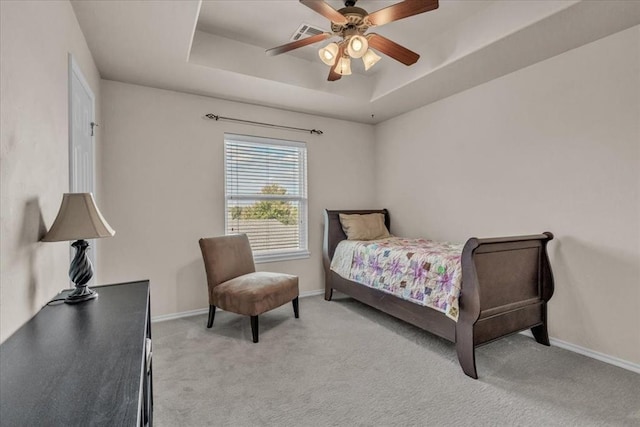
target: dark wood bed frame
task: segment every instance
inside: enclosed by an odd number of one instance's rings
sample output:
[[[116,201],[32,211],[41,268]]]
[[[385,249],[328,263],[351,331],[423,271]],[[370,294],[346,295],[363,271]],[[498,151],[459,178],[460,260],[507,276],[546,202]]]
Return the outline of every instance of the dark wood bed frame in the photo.
[[[325,300],[330,301],[334,289],[377,309],[455,343],[459,362],[465,374],[477,380],[475,353],[476,347],[513,333],[529,329],[538,343],[549,345],[547,329],[547,303],[553,294],[554,282],[546,248],[547,242],[553,239],[553,234],[549,232],[537,235],[480,239],[471,237],[466,243],[462,253],[462,284],[459,302],[460,310],[458,321],[454,321],[439,311],[401,299],[391,294],[350,281],[330,270],[331,259],[339,242],[346,239],[339,220],[339,213],[353,214],[381,213],[385,215],[385,224],[390,231],[390,218],[387,209],[377,210],[325,210],[323,257],[325,276]]]

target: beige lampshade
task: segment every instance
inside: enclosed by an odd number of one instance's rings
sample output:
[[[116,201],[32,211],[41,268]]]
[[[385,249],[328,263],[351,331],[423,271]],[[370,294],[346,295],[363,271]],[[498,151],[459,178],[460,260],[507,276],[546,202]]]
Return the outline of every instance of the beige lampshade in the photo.
[[[111,228],[102,215],[96,205],[92,193],[65,193],[57,216],[52,226],[42,241],[47,242],[64,241],[110,237],[114,235],[115,231]]]

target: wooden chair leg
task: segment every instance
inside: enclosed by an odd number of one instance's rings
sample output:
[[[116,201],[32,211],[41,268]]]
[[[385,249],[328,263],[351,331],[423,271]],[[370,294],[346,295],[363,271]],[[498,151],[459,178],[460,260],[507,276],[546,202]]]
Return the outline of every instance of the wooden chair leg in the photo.
[[[253,339],[253,343],[258,343],[259,339],[259,328],[258,317],[257,315],[255,316],[251,316],[251,327]]]
[[[298,297],[297,297],[293,299],[292,302],[294,313],[295,318],[299,318],[299,302]]]
[[[208,319],[207,328],[211,328],[213,324],[215,316],[216,306],[214,305],[210,305],[209,310],[209,315]]]

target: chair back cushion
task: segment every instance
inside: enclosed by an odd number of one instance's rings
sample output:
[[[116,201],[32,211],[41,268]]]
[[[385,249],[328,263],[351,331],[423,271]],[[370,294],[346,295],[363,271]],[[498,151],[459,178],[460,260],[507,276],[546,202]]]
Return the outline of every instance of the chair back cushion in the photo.
[[[199,242],[205,266],[210,294],[211,296],[211,290],[219,284],[242,275],[255,272],[255,267],[252,253],[249,241],[246,234],[239,234],[237,235],[232,235],[199,239]]]

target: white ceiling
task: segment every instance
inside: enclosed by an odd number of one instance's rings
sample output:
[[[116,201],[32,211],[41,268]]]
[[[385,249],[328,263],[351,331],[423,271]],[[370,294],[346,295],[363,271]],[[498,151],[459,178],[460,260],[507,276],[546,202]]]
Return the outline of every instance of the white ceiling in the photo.
[[[266,49],[288,43],[291,37],[301,24],[310,24],[330,33],[330,25],[327,19],[295,1],[283,1],[203,1],[196,29],[212,34],[228,38]],[[376,29],[375,31],[413,50],[420,48],[420,41],[432,38],[491,4],[496,0],[477,0],[471,1],[445,0],[438,10],[391,23]],[[319,47],[326,45],[329,41],[291,51],[291,55],[321,64],[317,52]],[[361,0],[357,5],[371,12],[393,5],[398,1]],[[343,2],[330,0],[329,4],[336,9],[344,7]],[[369,71],[370,73],[384,66],[388,61],[382,61]],[[359,68],[364,74],[364,67]]]
[[[354,68],[355,73],[336,82],[327,82],[328,67],[317,58],[317,49],[328,42],[320,43],[276,56],[265,56],[265,49],[288,43],[295,30],[304,22],[328,30],[328,20],[295,0],[163,1],[131,0],[127,1],[73,0],[72,4],[102,78],[256,104],[367,123],[376,123],[498,77],[618,31],[640,24],[640,1],[516,0],[511,1],[457,0],[441,0],[437,10],[401,20],[379,27],[375,31],[420,54],[420,60],[409,68],[385,56],[367,73],[360,64]],[[395,3],[391,1],[360,0],[357,5],[371,12]],[[341,1],[328,0],[337,9],[342,7]]]

